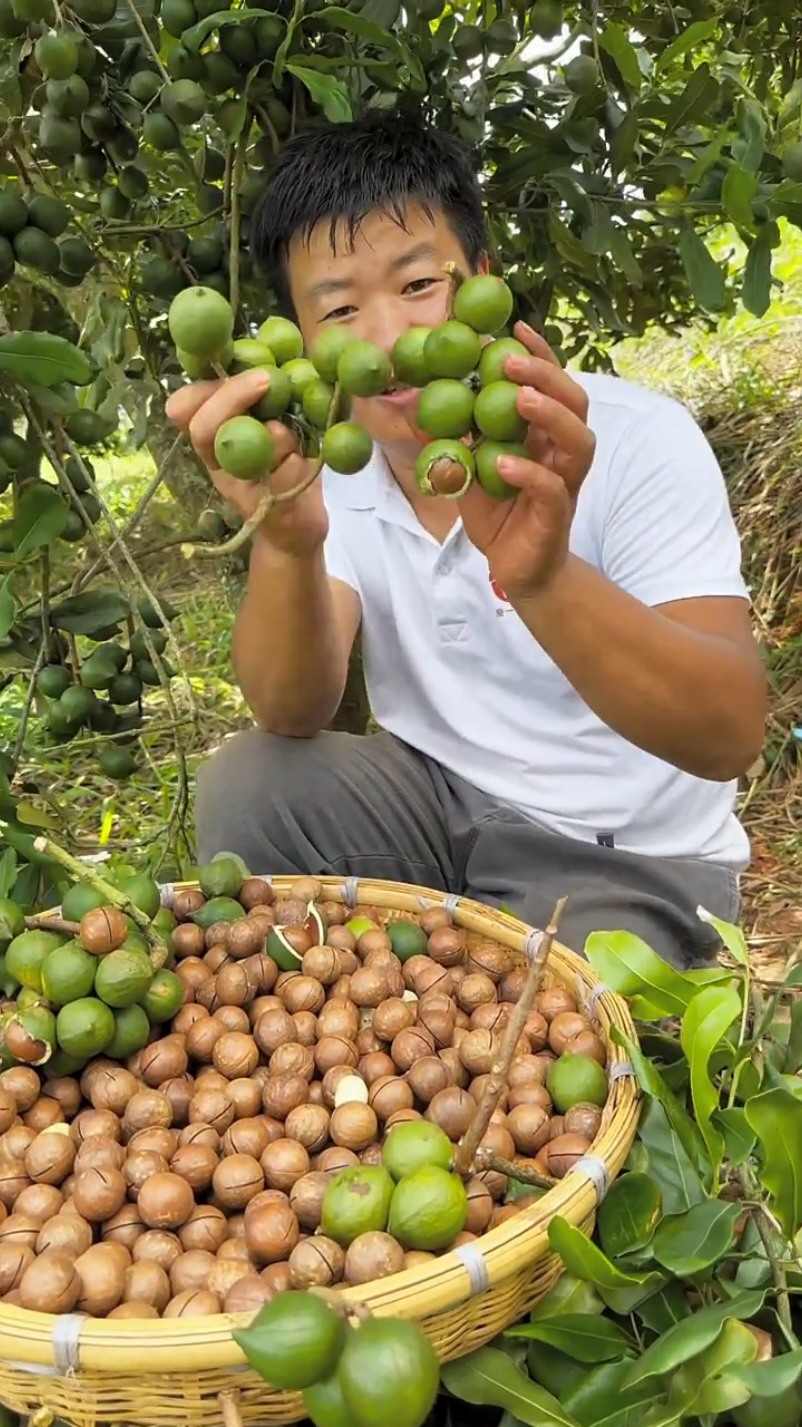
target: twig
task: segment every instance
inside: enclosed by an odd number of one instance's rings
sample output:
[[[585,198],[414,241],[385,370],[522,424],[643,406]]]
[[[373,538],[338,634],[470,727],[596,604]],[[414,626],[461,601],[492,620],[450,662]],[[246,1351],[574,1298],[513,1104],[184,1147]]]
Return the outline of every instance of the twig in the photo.
[[[252,118],[250,110],[238,141],[232,177],[230,200],[229,271],[229,300],[236,322],[238,315],[240,296],[240,258],[241,214],[240,191],[245,170],[248,141],[251,127]]]
[[[455,1153],[455,1170],[467,1179],[473,1174],[475,1157],[505,1087],[515,1050],[542,979],[567,898],[560,898],[556,904],[552,916],[530,965],[525,985],[509,1021],[501,1043],[498,1058],[491,1071],[482,1096],[473,1118]]]
[[[768,1259],[777,1300],[777,1315],[790,1341],[799,1347],[799,1341],[794,1331],[789,1293],[785,1267],[777,1251],[784,1243],[784,1236],[778,1232],[778,1226],[768,1207],[762,1200],[762,1188],[755,1174],[747,1164],[739,1170],[738,1179],[745,1197],[754,1200],[753,1219]]]
[[[125,542],[110,509],[97,488],[81,453],[75,444],[65,433],[64,439],[68,450],[78,463],[85,479],[94,493],[120,553],[142,593],[151,603],[163,627],[169,630],[169,623],[158,597],[145,580]],[[176,731],[174,738],[178,786],[168,820],[168,833],[172,830],[175,820],[182,821],[188,807],[189,797],[188,775],[183,747]],[[178,714],[169,680],[164,672],[160,656],[154,647],[150,628],[141,620],[141,632],[150,659],[156,669],[169,711],[173,727],[177,730]],[[190,682],[185,670],[180,668],[186,688],[191,690]],[[116,567],[117,577],[123,587],[125,583]]]
[[[551,1189],[557,1181],[552,1177],[542,1174],[515,1161],[508,1160],[489,1149],[480,1147],[476,1153],[474,1161],[474,1173],[482,1173],[492,1170],[525,1184],[544,1189]]]
[[[142,36],[144,43],[156,65],[165,84],[170,83],[170,76],[163,64],[145,24],[140,15],[134,0],[124,0]]]
[[[263,106],[256,104],[254,108],[260,123],[266,131],[274,154],[278,154],[281,147],[281,143],[274,125],[273,124]]]
[[[151,963],[156,971],[165,965],[167,957],[167,949],[162,939],[154,929],[150,920],[127,896],[92,869],[46,837],[40,836],[35,839],[34,848],[63,867],[74,878],[91,886],[111,904],[129,916],[143,932],[151,949]]]
[[[45,662],[46,656],[46,647],[43,639],[32,669],[21,716],[14,748],[11,756],[14,769],[16,769],[22,754],[35,695],[37,678]]]
[[[42,929],[65,933],[74,937],[78,935],[79,929],[79,923],[65,920],[60,917],[46,913],[25,917],[25,925],[28,930]]]
[[[128,538],[140,523],[148,506],[162,483],[167,469],[184,438],[183,433],[179,432],[135,509],[105,552],[80,577],[78,589],[84,588],[110,561],[109,557],[120,541]],[[137,558],[140,560],[151,551],[139,553]],[[159,545],[160,550],[166,547]]]
[[[261,497],[254,512],[238,531],[227,541],[220,545],[195,544],[194,550],[199,558],[218,558],[230,556],[235,553],[244,545],[266,517],[275,504],[288,502],[298,497],[313,484],[318,477],[325,463],[322,455],[312,463],[311,468],[300,482],[288,490],[277,494],[267,488]],[[327,418],[326,429],[327,431],[339,406],[340,388],[336,383]]]

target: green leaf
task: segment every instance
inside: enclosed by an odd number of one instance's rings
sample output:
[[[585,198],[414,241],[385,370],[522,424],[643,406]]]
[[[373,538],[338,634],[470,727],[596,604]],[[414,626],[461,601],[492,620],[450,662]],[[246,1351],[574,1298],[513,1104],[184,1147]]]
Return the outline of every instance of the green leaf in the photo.
[[[759,182],[756,176],[742,168],[737,164],[731,161],[722,185],[721,199],[725,210],[736,224],[749,229],[754,225],[754,216],[751,204],[759,189]]]
[[[41,386],[36,383],[28,382],[26,389],[30,397],[46,414],[63,417],[68,415],[79,407],[74,387],[67,383],[59,383],[52,387]]]
[[[802,77],[795,80],[788,91],[784,96],[778,114],[778,128],[783,129],[797,116],[802,108]]]
[[[313,18],[316,22],[319,18],[324,18],[329,27],[346,31],[364,40],[380,49],[392,52],[402,63],[408,63],[411,57],[405,46],[394,35],[387,32],[360,13],[354,13],[338,7],[328,7]]]
[[[645,1093],[661,1103],[672,1130],[696,1173],[703,1176],[708,1172],[706,1145],[697,1125],[685,1109],[681,1101],[670,1089],[657,1069],[643,1054],[638,1044],[614,1028],[613,1039],[627,1049],[638,1081]],[[668,1204],[664,1202],[664,1208],[669,1209]]]
[[[760,1093],[747,1101],[744,1108],[746,1119],[758,1138],[762,1150],[760,1176],[761,1182],[772,1195],[774,1211],[786,1235],[792,1239],[802,1224],[802,1161],[799,1150],[802,1139],[802,1101],[783,1088],[777,1087]]]
[[[719,86],[713,77],[707,64],[702,64],[695,69],[681,93],[674,98],[669,107],[665,117],[665,133],[667,137],[693,119],[699,119],[707,113],[718,96]]]
[[[51,387],[63,382],[86,386],[92,379],[94,374],[92,365],[86,355],[65,339],[47,332],[22,331],[8,333],[0,338],[0,370],[24,387],[31,383],[44,387]]]
[[[615,1359],[632,1350],[633,1342],[617,1325],[605,1317],[580,1314],[561,1314],[552,1319],[522,1325],[510,1329],[505,1336],[543,1342],[581,1363],[597,1363]]]
[[[732,1242],[735,1223],[741,1211],[740,1204],[710,1199],[692,1207],[682,1214],[665,1218],[657,1228],[650,1247],[655,1260],[680,1277],[690,1277],[703,1271],[723,1258]]]
[[[607,206],[603,203],[597,201],[592,204],[590,222],[583,232],[582,239],[583,246],[591,253],[597,256],[609,253],[613,241],[614,229],[611,217]]]
[[[763,107],[754,99],[745,97],[739,101],[737,117],[738,128],[741,138],[732,144],[732,156],[746,169],[754,173],[758,172],[764,153],[768,127]]]
[[[16,613],[16,607],[11,587],[13,575],[9,573],[0,586],[0,640],[6,639],[13,625]]]
[[[639,90],[643,79],[636,51],[629,39],[627,29],[618,23],[610,22],[605,25],[599,36],[599,45],[613,60],[624,82],[632,89]]]
[[[623,931],[590,933],[585,944],[585,954],[595,972],[613,990],[627,998],[637,994],[643,997],[654,1006],[660,1017],[681,1015],[698,989],[659,956],[639,936]]]
[[[756,1362],[746,1365],[735,1365],[730,1371],[749,1391],[753,1396],[770,1398],[784,1392],[800,1379],[802,1372],[802,1348],[760,1362]]]
[[[771,304],[772,270],[772,250],[779,232],[777,224],[773,221],[762,224],[751,244],[745,260],[742,289],[742,300],[746,310],[758,317],[764,316]]]
[[[118,591],[95,589],[69,598],[54,606],[51,612],[51,624],[56,628],[77,634],[93,635],[126,619],[130,613],[129,603]]]
[[[398,21],[402,7],[401,0],[365,0],[360,11],[363,17],[376,24],[384,30],[389,30]]]
[[[19,69],[12,50],[6,49],[0,58],[0,107],[10,116],[18,117],[23,111],[23,105]]]
[[[685,1288],[678,1280],[673,1279],[655,1294],[637,1306],[637,1316],[645,1326],[660,1336],[677,1323],[690,1316],[692,1311],[689,1304]]]
[[[718,933],[725,947],[736,962],[745,968],[749,967],[750,961],[749,952],[744,934],[738,926],[721,920],[701,907],[697,907],[697,916],[707,924],[712,926]]]
[[[18,803],[16,812],[18,820],[24,827],[29,827],[51,831],[57,830],[61,825],[59,820],[55,815],[37,807],[33,803],[23,800]]]
[[[621,1389],[621,1383],[628,1369],[628,1359],[598,1365],[583,1375],[582,1380],[560,1395],[564,1408],[575,1416],[582,1427],[641,1427],[646,1406],[658,1400],[655,1385],[649,1382],[624,1394]]]
[[[549,1224],[548,1233],[550,1246],[561,1258],[569,1272],[594,1284],[604,1299],[617,1292],[630,1302],[630,1308],[656,1290],[664,1280],[659,1273],[629,1274],[616,1267],[596,1244],[561,1216],[555,1216]],[[618,1311],[631,1311],[621,1307],[619,1302]]]
[[[711,1121],[720,1131],[724,1138],[726,1158],[736,1167],[746,1162],[751,1154],[755,1143],[755,1135],[749,1128],[743,1108],[734,1106],[715,1111]]]
[[[531,1311],[530,1322],[549,1321],[562,1314],[584,1315],[599,1314],[604,1311],[604,1304],[592,1285],[568,1272],[564,1272],[543,1299],[539,1301]]]
[[[17,873],[17,853],[12,847],[6,847],[0,858],[0,897],[8,897],[16,879]]]
[[[791,1003],[790,1010],[790,1016],[789,1037],[783,1065],[784,1072],[793,1074],[797,1073],[802,1065],[802,998],[794,998]]]
[[[623,1386],[630,1387],[653,1377],[661,1377],[670,1373],[716,1341],[724,1323],[731,1318],[747,1320],[753,1317],[763,1305],[765,1294],[762,1290],[737,1294],[724,1302],[702,1308],[670,1329],[648,1347],[637,1361],[628,1368]]]
[[[16,559],[22,560],[34,551],[48,544],[59,536],[65,528],[69,517],[69,507],[56,489],[44,484],[31,484],[25,486],[20,493],[12,528]]]
[[[679,240],[679,253],[693,296],[702,308],[708,311],[719,311],[725,304],[725,284],[724,273],[713,257],[702,239],[689,225],[682,230]]]
[[[636,111],[630,110],[615,130],[610,143],[610,156],[611,170],[613,177],[618,177],[627,167],[632,157],[639,132],[639,119]]]
[[[713,36],[719,25],[719,18],[715,18],[698,21],[692,24],[672,41],[662,52],[656,61],[655,67],[656,71],[664,71],[676,62],[675,61]]]
[[[682,1019],[680,1041],[689,1063],[691,1096],[697,1123],[706,1144],[712,1167],[714,1183],[717,1177],[723,1151],[723,1136],[711,1123],[712,1114],[719,1106],[719,1089],[711,1080],[709,1069],[710,1058],[726,1033],[742,1013],[741,998],[733,987],[712,986],[701,991],[688,1007]]]
[[[614,224],[610,247],[610,254],[616,266],[628,279],[635,286],[639,287],[643,285],[643,272],[634,251],[628,234],[624,228]]]
[[[578,1427],[576,1420],[566,1413],[557,1399],[530,1379],[502,1352],[495,1348],[485,1347],[454,1361],[441,1365],[441,1382],[454,1397],[476,1405],[496,1406],[510,1412],[517,1420],[531,1427]]]
[[[333,123],[350,121],[353,117],[350,101],[346,87],[341,81],[329,75],[319,73],[300,62],[286,64],[286,70],[302,82],[316,104],[320,105],[326,118]]]
[[[241,24],[245,21],[264,19],[264,8],[246,8],[234,10],[221,10],[206,17],[182,33],[181,41],[184,46],[194,52],[198,51],[209,34],[232,24]]]
[[[660,1220],[662,1209],[662,1197],[659,1187],[648,1174],[632,1172],[620,1176],[613,1184],[599,1208],[597,1216],[597,1229],[603,1250],[611,1259],[641,1248],[649,1243]]]

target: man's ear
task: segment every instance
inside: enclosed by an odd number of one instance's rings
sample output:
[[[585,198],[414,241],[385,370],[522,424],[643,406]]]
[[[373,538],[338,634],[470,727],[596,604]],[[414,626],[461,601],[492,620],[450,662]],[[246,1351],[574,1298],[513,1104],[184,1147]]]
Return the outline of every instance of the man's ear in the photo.
[[[477,273],[481,275],[487,275],[489,271],[489,260],[488,255],[485,251],[481,256],[477,264]]]

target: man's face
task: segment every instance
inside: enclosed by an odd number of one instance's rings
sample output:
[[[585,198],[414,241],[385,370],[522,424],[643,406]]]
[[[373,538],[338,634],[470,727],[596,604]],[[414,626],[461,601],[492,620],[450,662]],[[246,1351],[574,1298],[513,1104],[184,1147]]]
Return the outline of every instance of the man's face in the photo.
[[[397,338],[411,326],[437,326],[448,317],[450,284],[443,265],[453,261],[467,274],[470,267],[460,243],[441,212],[431,218],[415,207],[408,209],[403,229],[392,217],[380,211],[370,214],[356,233],[352,250],[344,230],[337,235],[336,252],[332,252],[329,222],[320,223],[307,243],[297,238],[290,246],[288,268],[291,295],[307,348],[324,329],[336,324],[390,352]],[[417,404],[417,392],[401,390],[390,395],[353,401],[353,416],[383,448],[418,444],[410,428]]]

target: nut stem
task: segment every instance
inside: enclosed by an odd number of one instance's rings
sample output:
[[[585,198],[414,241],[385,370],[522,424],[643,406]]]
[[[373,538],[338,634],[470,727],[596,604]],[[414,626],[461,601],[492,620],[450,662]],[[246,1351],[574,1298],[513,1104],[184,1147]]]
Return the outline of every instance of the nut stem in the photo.
[[[79,931],[79,923],[65,920],[61,918],[44,913],[25,917],[25,925],[28,930],[42,929],[65,933],[71,936],[77,936]]]
[[[311,469],[300,482],[288,490],[277,494],[271,491],[269,485],[264,491],[253,514],[232,537],[221,545],[206,545],[199,543],[194,546],[195,553],[201,558],[224,558],[235,554],[253,535],[275,504],[288,502],[298,497],[316,481],[324,465],[322,454],[313,464]],[[339,407],[340,393],[340,385],[335,384],[326,424],[326,431],[332,424]]]
[[[534,998],[540,987],[551,949],[567,899],[562,897],[556,904],[549,923],[531,963],[523,990],[508,1023],[501,1045],[498,1059],[491,1071],[481,1100],[466,1132],[455,1150],[454,1169],[466,1179],[475,1173],[474,1162],[480,1143],[488,1128],[493,1113],[507,1084],[507,1080],[515,1049],[533,1004]]]

